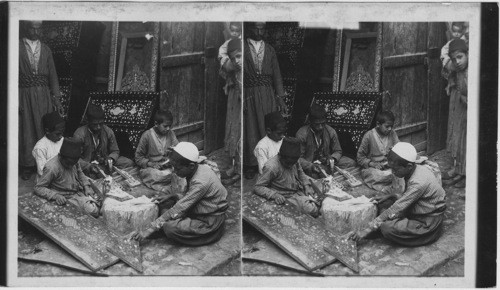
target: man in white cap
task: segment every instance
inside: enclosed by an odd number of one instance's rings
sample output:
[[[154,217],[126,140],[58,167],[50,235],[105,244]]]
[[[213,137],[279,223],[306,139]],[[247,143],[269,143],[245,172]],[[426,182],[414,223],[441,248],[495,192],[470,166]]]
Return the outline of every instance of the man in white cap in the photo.
[[[366,238],[369,234],[379,229],[385,238],[402,245],[407,246],[419,246],[431,243],[435,241],[440,237],[442,229],[443,214],[446,208],[445,192],[432,172],[426,167],[414,163],[417,159],[417,154],[415,149],[411,144],[404,142],[398,142],[391,150],[388,155],[388,165],[396,176],[404,179],[406,184],[405,191],[402,196],[391,206],[372,221],[369,224],[368,228],[360,231],[354,231],[349,234],[350,238],[356,241]]]
[[[209,165],[199,164],[201,160],[197,147],[192,143],[188,142],[179,142],[173,149],[170,158],[175,174],[187,180],[187,192],[183,195],[169,194],[155,199],[159,202],[161,216],[153,222],[149,228],[144,231],[131,233],[131,238],[141,241],[162,228],[167,237],[181,244],[192,246],[200,246],[218,241],[222,237],[226,217],[225,213],[228,208],[227,191]],[[173,196],[180,199],[170,208],[166,205]]]

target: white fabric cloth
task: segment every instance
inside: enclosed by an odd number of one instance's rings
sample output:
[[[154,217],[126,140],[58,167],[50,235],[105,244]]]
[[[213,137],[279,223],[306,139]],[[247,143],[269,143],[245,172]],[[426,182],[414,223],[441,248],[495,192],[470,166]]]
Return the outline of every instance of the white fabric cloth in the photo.
[[[37,166],[37,172],[38,176],[41,176],[43,172],[43,169],[48,160],[58,155],[63,142],[63,138],[57,142],[54,142],[50,140],[45,136],[37,142],[32,151],[32,154],[35,159]]]
[[[34,52],[39,44],[40,41],[38,40],[30,40],[26,38],[25,37],[26,42],[30,47],[32,52]]]
[[[252,39],[249,39],[249,40],[251,44],[255,49],[255,51],[259,51],[261,44],[262,46],[263,40],[257,41],[256,41]]]
[[[282,139],[278,142],[272,140],[267,135],[259,141],[256,146],[254,150],[254,155],[258,161],[259,173],[262,174],[263,167],[267,161],[277,155],[278,155],[282,143]]]

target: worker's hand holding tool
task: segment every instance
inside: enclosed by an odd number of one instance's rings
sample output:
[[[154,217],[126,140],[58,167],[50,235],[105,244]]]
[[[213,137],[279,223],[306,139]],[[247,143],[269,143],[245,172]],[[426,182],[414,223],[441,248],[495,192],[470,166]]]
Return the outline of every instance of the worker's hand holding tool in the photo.
[[[56,196],[54,198],[57,205],[64,205],[66,202],[66,198],[63,196],[59,194],[56,194]]]
[[[152,201],[153,202],[160,204],[164,203],[170,200],[178,201],[178,197],[177,194],[170,193],[168,194],[167,194],[159,196],[153,198]]]
[[[161,166],[159,162],[153,162],[151,161],[147,163],[147,166],[155,169],[160,169]]]
[[[307,196],[311,196],[313,197],[315,196],[315,192],[311,185],[309,184],[308,183],[305,187],[305,193]]]
[[[366,228],[366,229],[359,231],[352,231],[347,234],[348,238],[357,242],[358,242],[366,238],[372,231],[370,228]]]
[[[370,167],[381,170],[383,169],[383,165],[379,162],[375,162],[371,161],[370,163],[369,161],[369,165],[368,163],[369,167]]]
[[[335,170],[335,160],[332,158],[329,159],[329,163],[330,173],[331,171],[332,175]]]
[[[380,196],[376,196],[371,198],[370,201],[371,202],[377,204],[381,203],[395,196],[394,194],[387,194],[389,195]]]
[[[91,187],[87,185],[88,186],[84,186],[84,195],[87,196],[92,196],[94,192],[92,188]]]
[[[285,203],[286,200],[285,197],[278,193],[276,193],[273,197],[274,200],[276,204],[280,204],[278,205]]]
[[[108,158],[106,162],[108,171],[110,175],[113,171],[113,167],[114,161],[112,158]]]
[[[98,165],[94,163],[93,162],[90,166],[90,172],[96,175],[99,175],[100,171]]]
[[[150,236],[155,232],[155,229],[151,228],[149,228],[143,231],[135,231],[130,234],[129,240],[132,239],[136,240],[140,242],[144,241],[146,239]]]

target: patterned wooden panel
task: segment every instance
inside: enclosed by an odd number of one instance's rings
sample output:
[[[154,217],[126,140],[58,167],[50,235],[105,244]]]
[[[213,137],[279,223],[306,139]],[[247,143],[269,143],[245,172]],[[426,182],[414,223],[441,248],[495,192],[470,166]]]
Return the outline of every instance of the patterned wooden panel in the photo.
[[[17,259],[21,260],[55,265],[61,267],[81,272],[92,275],[107,276],[107,275],[101,272],[94,272],[90,270],[84,265],[70,255],[63,249],[50,240],[45,240],[34,246],[34,251],[27,254],[19,254]]]
[[[327,123],[333,126],[339,132],[348,132],[356,148],[358,147],[365,132],[370,129],[381,102],[382,97],[382,93],[376,92],[318,92],[314,94],[314,101],[318,104],[323,106],[327,112]]]
[[[296,75],[296,67],[298,54],[303,45],[305,30],[299,27],[298,22],[268,22],[266,25],[267,34],[266,41],[275,49],[279,64],[280,69],[282,76],[284,89],[286,93],[284,100],[287,106],[288,116],[284,117],[288,121],[290,121],[296,94],[296,84],[297,80]]]
[[[252,246],[252,249],[244,250],[242,254],[242,259],[252,261],[267,263],[276,266],[296,271],[301,273],[305,273],[311,275],[323,276],[321,272],[317,271],[312,272],[308,271],[300,264],[294,260],[283,251],[274,244],[268,240],[269,239],[264,238]]]
[[[60,48],[58,49],[50,49],[52,50],[54,62],[59,81],[61,81],[65,78],[70,79],[72,78],[72,67],[73,53],[73,49],[71,48]]]
[[[280,68],[283,78],[295,78],[296,72],[296,65],[298,52],[302,48],[304,39],[305,32],[304,28],[300,28],[297,22],[269,22],[266,26],[267,34],[266,41],[275,49],[279,63]]]
[[[142,133],[146,130],[158,101],[160,93],[150,92],[92,92],[90,96],[89,102],[102,107],[105,112],[105,123],[116,132],[123,132],[127,134],[134,150],[135,150]]]
[[[55,65],[59,80],[66,78],[71,78],[72,74],[72,67],[73,55],[79,43],[82,23],[73,21],[44,21],[42,28],[41,41],[48,45],[52,51]]]
[[[311,271],[321,268],[334,262],[336,259],[324,251],[324,248],[330,245],[329,241],[333,239],[334,235],[326,229],[320,221],[308,215],[300,213],[293,205],[286,203],[282,205],[278,205],[271,201],[268,201],[252,193],[246,193],[243,198],[243,218],[283,250],[295,260],[308,270]]]
[[[75,47],[78,45],[81,29],[81,22],[69,21],[44,21],[42,28],[42,41],[51,47],[55,49],[63,47]]]
[[[348,267],[352,270],[358,273],[359,271],[357,246],[356,242],[345,237],[337,237],[332,241],[332,245],[328,247],[325,247],[325,250],[337,258],[340,262]]]
[[[19,215],[24,219],[35,227],[85,265],[93,271],[105,268],[119,261],[119,259],[107,251],[105,247],[115,245],[118,237],[113,232],[108,231],[104,223],[92,217],[81,212],[73,205],[69,203],[63,206],[59,206],[54,203],[41,198],[33,194],[27,194],[19,197],[18,204]]]
[[[132,240],[127,236],[119,239],[116,244],[111,247],[108,245],[107,250],[113,254],[118,257],[124,262],[139,272],[143,273],[142,259],[139,242]]]
[[[284,118],[289,122],[290,121],[293,110],[296,92],[296,79],[294,78],[286,78],[288,79],[283,79],[283,84],[286,94],[284,98],[284,101],[287,107],[287,111],[288,115]]]
[[[72,83],[71,79],[63,79],[59,81],[61,96],[60,100],[63,108],[64,113],[63,115],[65,120],[67,120],[68,111],[71,99]]]

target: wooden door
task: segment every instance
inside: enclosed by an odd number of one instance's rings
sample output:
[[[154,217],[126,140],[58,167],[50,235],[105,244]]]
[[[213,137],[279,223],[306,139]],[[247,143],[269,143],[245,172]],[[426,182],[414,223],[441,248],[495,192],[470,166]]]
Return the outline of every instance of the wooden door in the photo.
[[[161,26],[160,49],[161,60],[160,77],[160,90],[165,92],[160,100],[160,107],[171,111],[174,118],[173,127],[179,141],[188,141],[193,143],[206,154],[218,148],[223,146],[223,137],[224,127],[220,123],[225,121],[225,116],[220,114],[225,105],[218,102],[220,88],[218,80],[218,68],[216,60],[218,45],[222,44],[222,28],[217,29],[218,24],[214,23],[194,22],[162,22]],[[223,131],[221,140],[220,135],[219,131]]]
[[[383,90],[390,92],[390,97],[383,100],[383,108],[392,111],[396,117],[396,130],[401,141],[410,142],[416,147],[417,151],[425,151],[430,154],[445,147],[447,122],[447,100],[444,90],[443,81],[440,74],[441,68],[439,58],[440,47],[445,44],[443,27],[445,23],[436,23],[409,22],[405,23],[383,23]]]
[[[444,23],[433,22],[429,23],[428,46],[428,109],[428,132],[427,153],[431,154],[446,147],[447,131],[449,108],[449,97],[445,94],[446,81],[441,75],[442,64],[440,60],[440,54],[441,48],[446,42],[446,26]]]

